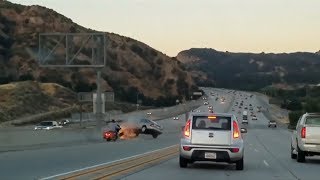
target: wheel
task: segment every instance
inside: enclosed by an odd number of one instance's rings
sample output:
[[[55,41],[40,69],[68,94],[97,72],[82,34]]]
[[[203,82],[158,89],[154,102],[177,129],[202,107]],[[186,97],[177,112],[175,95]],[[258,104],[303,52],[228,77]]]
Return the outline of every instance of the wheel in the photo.
[[[108,138],[105,140],[109,142],[111,140]]]
[[[296,159],[297,157],[297,155],[293,153],[294,149],[292,146],[292,143],[291,146],[291,159]]]
[[[179,164],[181,168],[186,168],[188,164],[188,160],[180,156],[179,160]]]
[[[297,144],[297,162],[301,162],[299,163],[304,162],[305,162],[305,152],[301,151],[299,147],[298,146]]]
[[[146,126],[143,126],[141,130],[144,134],[145,133],[147,129]]]
[[[243,158],[239,160],[236,162],[236,170],[243,170],[244,166],[244,162]]]
[[[158,134],[152,134],[153,139],[154,138],[157,138],[158,136]]]

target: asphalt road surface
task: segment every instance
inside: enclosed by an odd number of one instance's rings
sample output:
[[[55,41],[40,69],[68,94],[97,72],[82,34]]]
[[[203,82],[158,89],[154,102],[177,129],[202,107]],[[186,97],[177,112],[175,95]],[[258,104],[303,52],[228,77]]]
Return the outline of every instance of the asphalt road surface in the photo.
[[[285,127],[275,128],[268,128],[267,124],[269,120],[265,118],[262,113],[256,113],[258,120],[256,121],[252,121],[249,115],[249,125],[245,125],[241,127],[247,127],[248,133],[244,135],[245,141],[245,166],[243,171],[236,171],[234,165],[232,165],[221,163],[197,163],[190,165],[185,169],[181,169],[179,166],[177,157],[168,161],[123,178],[123,179],[132,180],[145,179],[145,177],[152,177],[152,179],[164,179],[170,177],[173,179],[216,179],[229,179],[246,180],[251,179],[268,180],[272,179],[285,180],[294,180],[298,179],[309,180],[314,180],[319,179],[320,161],[320,157],[309,157],[306,163],[298,163],[290,158],[290,141],[291,133]],[[255,97],[251,99],[243,99],[245,105],[249,105],[250,103],[255,107],[259,105]],[[242,113],[238,114],[239,107],[235,107],[233,112],[231,107],[230,113],[235,113],[241,122]],[[242,97],[236,97],[237,102]]]
[[[224,179],[310,179],[319,179],[320,162],[320,158],[308,158],[307,162],[303,164],[298,163],[290,158],[290,137],[291,133],[284,127],[273,129],[267,127],[268,121],[262,113],[257,113],[258,121],[252,121],[249,115],[248,133],[245,136],[245,167],[243,171],[236,171],[233,165],[229,165],[221,163],[196,163],[185,169],[180,168],[178,162],[178,156],[162,163],[121,178],[126,179],[163,179],[167,178],[174,179],[203,179],[207,178]],[[140,135],[138,138],[130,140],[120,140],[116,142],[104,142],[46,149],[42,149],[0,153],[0,179],[24,179],[22,180],[44,178],[83,168],[100,164],[155,150],[178,144],[180,140],[181,128],[185,122],[185,116],[180,114],[178,122],[170,118],[158,122],[164,126],[164,133],[154,140],[151,135]],[[208,102],[214,107],[214,111],[219,112],[230,112],[234,113],[241,119],[242,114],[238,114],[239,108],[235,106],[232,112],[232,104],[242,98],[247,106],[250,102],[254,107],[259,105],[255,97],[246,99],[242,97],[235,96],[227,90],[205,89],[209,92],[214,91],[221,96],[226,97],[226,101],[222,104],[220,100],[215,101],[215,97],[209,97]],[[203,111],[208,111],[208,105],[198,108]]]

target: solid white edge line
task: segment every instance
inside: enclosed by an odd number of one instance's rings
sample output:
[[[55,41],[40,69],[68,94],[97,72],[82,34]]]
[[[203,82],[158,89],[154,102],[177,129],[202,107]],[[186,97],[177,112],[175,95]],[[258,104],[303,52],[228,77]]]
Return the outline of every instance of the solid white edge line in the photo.
[[[94,168],[101,166],[102,166],[114,163],[125,160],[133,158],[144,155],[160,151],[171,148],[178,145],[178,144],[170,146],[164,148],[158,149],[151,151],[146,152],[141,154],[136,154],[138,155],[131,156],[124,158],[108,162],[95,165],[79,169],[63,173],[58,174],[51,176],[38,179],[40,180],[46,180],[54,178],[61,176],[62,176],[77,172]]]
[[[270,167],[269,166],[269,165],[265,159],[263,162],[266,166]]]

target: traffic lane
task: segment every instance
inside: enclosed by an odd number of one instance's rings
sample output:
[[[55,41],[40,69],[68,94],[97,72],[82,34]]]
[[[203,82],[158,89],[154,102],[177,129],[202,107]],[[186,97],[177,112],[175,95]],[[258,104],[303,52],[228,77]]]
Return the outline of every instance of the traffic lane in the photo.
[[[157,149],[173,145],[178,143],[181,132],[181,126],[186,122],[180,121],[175,121],[171,118],[159,122],[164,125],[164,133],[154,140],[151,135],[145,135],[141,134],[137,138],[129,140],[120,140],[116,142],[104,142],[103,140],[99,143],[76,146],[34,150],[0,153],[0,168],[1,170],[0,179],[31,179],[48,176],[78,169],[85,167],[107,162]],[[20,173],[14,173],[18,171]]]
[[[290,133],[284,129],[271,129],[267,128],[267,123],[268,121],[263,114],[258,114],[258,121],[251,121],[248,134],[244,134],[245,144],[245,166],[244,171],[235,171],[234,166],[217,163],[197,163],[186,169],[180,169],[178,165],[178,158],[176,158],[164,163],[145,170],[127,177],[125,179],[141,179],[144,177],[153,177],[153,179],[163,179],[169,177],[173,177],[176,179],[192,179],[197,178],[201,179],[214,177],[218,179],[229,179],[233,178],[242,179],[297,179],[297,177],[292,170],[285,166],[283,161],[288,160],[289,155],[285,153],[287,149],[285,142],[288,142],[288,138],[290,137]],[[282,157],[278,157],[273,154],[280,154]],[[310,178],[313,179],[317,176],[311,175]],[[252,101],[252,104],[258,105],[256,102]],[[281,135],[276,135],[277,133],[281,133]],[[281,144],[281,146],[277,146],[277,144]],[[313,172],[317,172],[315,169]],[[304,177],[307,179],[310,177]],[[271,151],[268,147],[272,149]],[[280,137],[273,137],[278,136]]]
[[[270,161],[273,161],[281,166],[285,171],[289,172],[294,177],[298,179],[317,179],[320,162],[320,157],[316,156],[312,157],[307,157],[306,163],[299,163],[295,160],[291,159],[290,155],[291,137],[292,133],[284,126],[279,126],[276,128],[268,128],[269,119],[266,118],[263,113],[258,113],[258,121],[252,121],[249,125],[250,130],[256,131],[256,138],[258,141],[270,155],[271,159]],[[256,105],[261,105],[259,100],[252,102]]]
[[[245,141],[245,153],[244,157],[245,162],[244,171],[239,171],[235,170],[235,166],[233,164],[221,163],[201,162],[197,162],[191,165],[185,169],[180,168],[178,163],[179,161],[177,157],[161,164],[139,172],[126,177],[124,178],[129,180],[142,179],[145,177],[152,177],[152,179],[164,179],[170,177],[174,177],[174,179],[212,179],[213,177],[217,179],[238,179],[242,180],[253,179],[260,179],[264,180],[275,179],[297,179],[286,168],[281,165],[277,159],[273,157],[256,136],[260,133],[261,129],[257,131],[253,130],[248,134],[244,135]],[[265,129],[266,133],[262,136],[269,136],[271,129]]]
[[[65,172],[114,160],[145,152],[169,146],[179,142],[181,131],[181,126],[186,122],[180,121],[174,121],[170,118],[159,123],[164,122],[165,129],[163,134],[158,137],[158,139],[154,139],[150,136],[146,135],[141,135],[136,139],[128,141],[120,141],[113,143],[104,143],[104,142],[93,144],[89,144],[78,146],[53,148],[51,149],[44,149],[16,152],[0,153],[0,162],[1,160],[0,168],[4,173],[0,173],[0,179],[31,179],[48,176]],[[19,174],[14,172],[19,171]],[[201,108],[207,108],[206,106]]]
[[[15,127],[1,128],[0,133],[0,152],[11,151],[15,151],[28,149],[32,149],[47,148],[78,144],[79,145],[89,143],[87,142],[94,143],[99,142],[101,133],[102,132],[92,131],[94,123],[90,122],[83,122],[83,124],[87,128],[80,127],[80,124],[71,124],[64,127],[60,129],[50,130],[39,130],[35,131],[34,126],[28,125],[30,126]],[[200,105],[201,99],[196,101],[191,101],[183,105],[179,105],[167,108],[159,109],[154,109],[138,111],[133,112],[120,115],[112,116],[112,118],[125,120],[129,118],[129,117],[133,119],[142,118],[158,119],[160,118],[164,119],[171,115],[173,116],[177,113],[181,113],[190,108]],[[147,115],[147,112],[153,112],[151,116]]]

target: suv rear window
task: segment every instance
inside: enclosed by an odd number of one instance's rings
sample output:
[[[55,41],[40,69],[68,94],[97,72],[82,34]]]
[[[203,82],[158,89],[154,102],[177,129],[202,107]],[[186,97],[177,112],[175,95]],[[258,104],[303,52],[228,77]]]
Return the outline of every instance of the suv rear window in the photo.
[[[307,117],[306,120],[305,124],[308,125],[320,125],[320,116],[309,116],[311,117]]]
[[[210,116],[193,116],[192,127],[192,129],[209,130],[231,130],[231,117],[217,116],[212,117]]]

